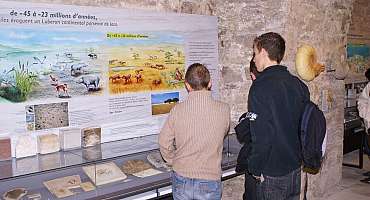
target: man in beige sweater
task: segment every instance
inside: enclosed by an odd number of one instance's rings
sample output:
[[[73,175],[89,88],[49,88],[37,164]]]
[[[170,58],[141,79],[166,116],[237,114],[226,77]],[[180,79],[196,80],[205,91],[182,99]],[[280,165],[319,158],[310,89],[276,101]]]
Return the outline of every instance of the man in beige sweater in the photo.
[[[164,159],[173,167],[172,184],[173,200],[178,200],[199,199],[203,200],[210,199],[214,200],[221,199],[222,188],[221,183],[221,166],[223,143],[224,138],[229,130],[230,116],[230,109],[228,105],[212,98],[210,88],[211,88],[210,75],[208,69],[200,63],[190,65],[185,75],[185,85],[189,93],[187,99],[173,107],[159,135],[159,144],[161,153]]]

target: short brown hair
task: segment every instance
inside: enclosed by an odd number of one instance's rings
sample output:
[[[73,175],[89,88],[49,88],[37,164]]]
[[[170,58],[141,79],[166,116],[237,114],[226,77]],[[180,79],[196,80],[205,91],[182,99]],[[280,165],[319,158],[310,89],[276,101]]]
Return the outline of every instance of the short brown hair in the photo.
[[[202,64],[198,63],[193,63],[195,64],[191,64],[188,68],[185,75],[185,81],[190,85],[193,90],[201,90],[207,88],[210,81],[210,74],[208,69]]]
[[[277,61],[277,63],[280,63],[284,56],[285,50],[285,41],[282,37],[282,36],[277,33],[272,32],[268,32],[268,33],[263,34],[254,39],[253,45],[254,45],[260,52],[262,48],[266,50],[268,54],[269,59],[275,61]]]

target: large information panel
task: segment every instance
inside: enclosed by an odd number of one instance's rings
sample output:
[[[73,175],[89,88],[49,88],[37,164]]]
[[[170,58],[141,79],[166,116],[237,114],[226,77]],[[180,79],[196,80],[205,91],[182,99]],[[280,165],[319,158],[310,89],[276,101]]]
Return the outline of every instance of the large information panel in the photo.
[[[0,1],[0,136],[7,135],[12,138],[12,156],[19,136],[31,136],[37,138],[39,143],[53,141],[53,136],[63,134],[64,141],[59,144],[62,148],[74,140],[72,134],[79,131],[82,135],[81,142],[82,146],[89,146],[102,142],[106,142],[158,133],[168,112],[176,102],[182,101],[187,95],[184,85],[184,77],[187,66],[195,62],[204,63],[211,72],[213,96],[218,97],[218,83],[219,77],[217,39],[217,18],[209,16],[154,12],[146,10],[133,10],[17,2]],[[53,147],[45,147],[46,151]]]

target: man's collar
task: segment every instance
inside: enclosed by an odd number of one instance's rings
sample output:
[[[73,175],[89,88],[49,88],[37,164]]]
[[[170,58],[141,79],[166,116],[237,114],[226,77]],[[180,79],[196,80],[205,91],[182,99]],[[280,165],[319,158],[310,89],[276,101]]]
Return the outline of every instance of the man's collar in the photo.
[[[265,67],[264,66],[264,70],[272,66],[280,65],[275,61],[269,61]]]
[[[192,98],[192,97],[203,96],[211,96],[211,91],[209,90],[194,90],[190,92],[189,92],[188,96]]]
[[[270,66],[266,68],[261,72],[259,77],[255,80],[258,80],[263,77],[267,75],[268,74],[272,73],[277,72],[287,71],[287,67],[282,65],[273,65],[271,66]]]

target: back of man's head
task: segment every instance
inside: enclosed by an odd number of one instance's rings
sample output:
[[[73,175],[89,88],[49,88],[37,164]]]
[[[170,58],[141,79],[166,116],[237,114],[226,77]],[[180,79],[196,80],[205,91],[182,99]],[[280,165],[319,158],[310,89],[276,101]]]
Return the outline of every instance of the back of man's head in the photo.
[[[268,33],[263,34],[254,39],[254,46],[259,50],[257,51],[261,51],[262,48],[265,49],[268,54],[269,59],[278,63],[280,63],[284,56],[285,50],[285,41],[282,37],[282,36],[277,33],[272,32],[268,32]]]
[[[207,68],[203,65],[199,63],[195,63],[191,65],[190,65],[187,70],[185,76],[185,81],[190,85],[193,90],[197,90],[208,89],[208,88],[210,81],[210,74]]]
[[[370,80],[370,68],[368,68],[365,73],[365,75],[369,82]]]

